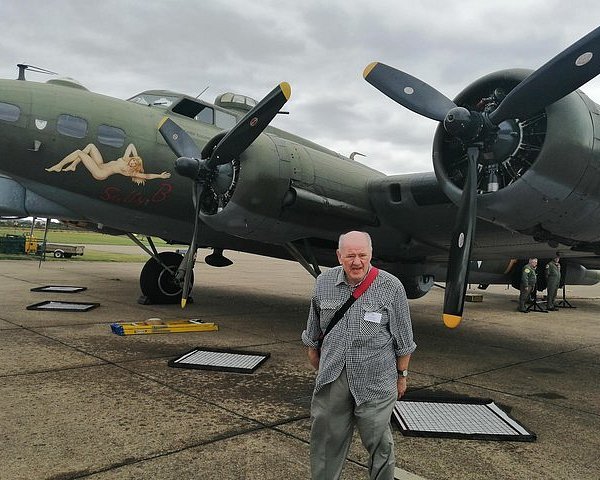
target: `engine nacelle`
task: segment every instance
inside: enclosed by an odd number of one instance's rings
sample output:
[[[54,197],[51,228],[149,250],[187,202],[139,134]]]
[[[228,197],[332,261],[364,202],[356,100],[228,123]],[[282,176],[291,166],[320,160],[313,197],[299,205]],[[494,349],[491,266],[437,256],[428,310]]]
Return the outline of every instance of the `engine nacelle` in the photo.
[[[574,245],[578,242],[600,242],[597,225],[600,220],[600,113],[598,106],[579,91],[575,91],[536,114],[526,118],[503,121],[498,127],[499,131],[484,140],[484,146],[478,162],[478,216],[502,225],[510,229],[531,235],[539,241],[551,241]],[[442,190],[455,204],[459,203],[466,176],[465,147],[458,141],[448,135],[440,124],[436,132],[433,147],[434,170]],[[486,76],[473,83],[457,96],[455,103],[473,110],[492,110],[506,94],[526,77],[531,71],[517,69],[497,72]]]
[[[344,178],[340,177],[340,162],[342,157],[317,145],[313,148],[275,135],[262,135],[231,165],[221,166],[218,174],[203,195],[204,200],[201,210],[201,220],[216,230],[247,239],[280,244],[308,237],[336,240],[340,231],[376,225],[378,220],[371,208],[364,173],[374,174],[369,168],[347,159],[347,174]]]
[[[417,299],[422,297],[430,291],[434,284],[434,277],[429,275],[420,275],[412,277],[399,277],[405,289],[406,293],[408,299]]]
[[[384,262],[385,261],[376,261],[375,265],[396,276],[403,284],[408,299],[417,299],[422,297],[431,290],[438,275],[442,275],[442,271],[444,270],[444,266],[432,264],[429,265],[417,263],[408,264]]]
[[[262,135],[241,155],[240,161],[234,164],[232,175],[219,175],[219,181],[211,183],[212,208],[208,201],[201,211],[201,220],[216,230],[244,238],[261,240],[265,233],[277,229],[274,223],[280,214],[282,201],[288,186],[280,175],[279,158],[274,144],[266,136]],[[223,179],[230,177],[230,181],[224,183]],[[274,239],[278,244],[282,239]],[[225,166],[231,168],[229,164]]]

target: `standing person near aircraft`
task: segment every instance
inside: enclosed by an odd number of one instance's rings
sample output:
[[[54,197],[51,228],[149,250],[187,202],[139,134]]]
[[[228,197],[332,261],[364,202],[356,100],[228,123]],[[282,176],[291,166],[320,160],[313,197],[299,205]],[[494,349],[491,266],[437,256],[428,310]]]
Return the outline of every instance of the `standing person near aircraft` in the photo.
[[[545,271],[547,286],[547,311],[554,311],[558,310],[554,303],[556,298],[557,292],[559,286],[561,274],[560,265],[560,259],[558,255],[554,259],[546,264]]]
[[[529,300],[532,292],[536,286],[537,278],[536,270],[538,258],[529,258],[528,264],[523,267],[520,284],[519,308],[518,310],[523,313],[527,313],[528,311],[525,305]]]
[[[390,480],[394,478],[395,461],[390,419],[396,400],[405,394],[409,362],[416,345],[413,340],[412,325],[405,290],[397,277],[371,266],[372,250],[371,237],[365,232],[353,231],[340,236],[337,253],[340,265],[325,272],[317,278],[306,329],[302,334],[303,343],[307,346],[310,364],[318,371],[311,407],[312,424],[310,445],[312,479],[332,480],[340,477],[356,424],[369,457],[370,479]],[[335,321],[334,317],[340,318],[333,328],[327,327]],[[342,314],[341,305],[351,305]]]

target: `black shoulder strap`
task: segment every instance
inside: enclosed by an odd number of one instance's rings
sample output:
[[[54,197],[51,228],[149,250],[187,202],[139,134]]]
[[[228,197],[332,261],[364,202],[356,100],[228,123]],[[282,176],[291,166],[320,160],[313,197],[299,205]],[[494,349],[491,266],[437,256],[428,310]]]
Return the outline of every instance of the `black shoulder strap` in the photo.
[[[325,331],[321,337],[325,337],[333,328],[337,323],[343,316],[349,308],[356,300],[355,296],[350,296],[346,302],[338,309],[329,323]]]

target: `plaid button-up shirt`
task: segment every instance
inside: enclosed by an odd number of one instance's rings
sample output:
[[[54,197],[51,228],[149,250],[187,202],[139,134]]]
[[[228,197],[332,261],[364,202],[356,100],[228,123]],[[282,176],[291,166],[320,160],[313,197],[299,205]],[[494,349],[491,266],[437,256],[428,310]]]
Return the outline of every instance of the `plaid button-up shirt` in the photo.
[[[400,281],[391,274],[381,270],[371,285],[352,305],[345,314],[323,340],[318,374],[316,380],[315,391],[338,378],[345,366],[350,390],[357,404],[386,397],[397,392],[396,358],[412,353],[417,347],[413,339],[411,320],[405,291]],[[324,332],[335,313],[348,299],[353,289],[346,281],[342,266],[337,266],[321,274],[317,279],[306,328],[302,335],[303,344],[317,349],[319,335]]]

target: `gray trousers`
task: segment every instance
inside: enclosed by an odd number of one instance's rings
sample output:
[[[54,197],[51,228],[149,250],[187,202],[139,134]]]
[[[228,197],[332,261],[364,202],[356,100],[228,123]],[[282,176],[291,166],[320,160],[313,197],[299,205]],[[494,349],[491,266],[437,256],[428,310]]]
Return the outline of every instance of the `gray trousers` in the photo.
[[[345,368],[337,380],[326,385],[313,395],[311,410],[312,423],[310,449],[312,480],[334,480],[340,478],[350,445],[355,425],[356,424],[363,444],[369,453],[369,471],[371,480],[393,480],[395,463],[393,438],[390,427],[390,420],[397,394],[385,399],[367,402],[357,406],[350,392]]]

